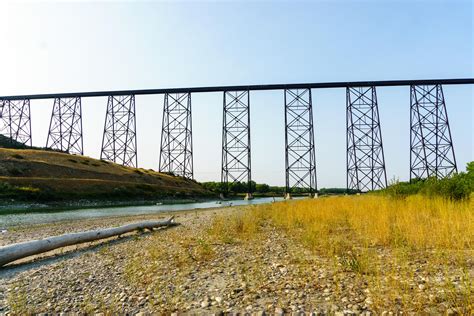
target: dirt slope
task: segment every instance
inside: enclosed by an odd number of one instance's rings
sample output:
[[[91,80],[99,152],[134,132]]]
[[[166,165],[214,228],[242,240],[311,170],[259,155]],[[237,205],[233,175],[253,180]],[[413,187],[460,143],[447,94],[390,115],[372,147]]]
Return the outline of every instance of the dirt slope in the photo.
[[[176,197],[194,197],[210,195],[207,191],[194,181],[156,172],[152,170],[139,169],[126,167],[106,161],[98,160],[87,157],[57,152],[26,149],[12,149],[0,148],[0,197],[10,197],[36,199],[56,200],[76,198],[80,199],[101,198],[153,198]]]

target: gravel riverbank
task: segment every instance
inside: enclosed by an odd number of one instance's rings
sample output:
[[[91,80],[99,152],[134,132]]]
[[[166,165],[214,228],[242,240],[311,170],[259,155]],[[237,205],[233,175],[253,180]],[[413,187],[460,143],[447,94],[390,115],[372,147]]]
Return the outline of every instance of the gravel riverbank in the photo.
[[[443,276],[428,268],[423,260],[413,261],[411,275],[407,283],[426,304],[415,309],[405,304],[405,293],[391,293],[385,282],[379,289],[380,293],[375,293],[370,275],[362,275],[342,269],[334,260],[316,256],[284,233],[271,226],[262,228],[262,232],[246,240],[224,240],[210,237],[213,219],[218,215],[228,216],[246,207],[235,207],[199,211],[173,212],[181,226],[173,228],[129,235],[57,251],[54,256],[40,257],[33,261],[0,269],[0,314],[61,313],[113,314],[184,313],[212,314],[233,313],[265,314],[304,313],[348,315],[379,313],[386,315],[399,312],[456,313],[455,309],[450,308],[449,293],[444,293],[446,281],[463,291],[466,272],[454,269],[449,277]],[[115,226],[135,221],[165,219],[169,214],[164,213],[157,215],[150,215],[102,218],[15,228],[7,233],[0,235],[0,245],[66,233]],[[391,254],[379,248],[376,254],[389,264]]]

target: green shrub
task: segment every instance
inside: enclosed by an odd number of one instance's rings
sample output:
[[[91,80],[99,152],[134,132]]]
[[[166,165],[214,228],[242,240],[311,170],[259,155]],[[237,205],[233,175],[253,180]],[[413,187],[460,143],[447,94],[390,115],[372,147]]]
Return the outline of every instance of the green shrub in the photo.
[[[24,172],[17,168],[10,168],[9,170],[9,174],[12,176],[21,176],[23,173]]]
[[[403,198],[409,195],[417,194],[421,194],[432,197],[439,196],[452,200],[465,200],[469,199],[472,192],[474,192],[474,161],[467,164],[467,171],[452,175],[442,179],[433,178],[423,179],[415,179],[410,182],[403,182],[393,181],[386,189],[381,191],[383,193],[396,198]]]

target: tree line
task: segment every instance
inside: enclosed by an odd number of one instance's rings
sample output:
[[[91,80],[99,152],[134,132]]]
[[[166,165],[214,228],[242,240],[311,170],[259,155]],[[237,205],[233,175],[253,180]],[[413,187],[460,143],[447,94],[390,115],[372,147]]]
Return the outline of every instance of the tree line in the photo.
[[[254,193],[265,195],[283,195],[286,190],[284,186],[271,186],[267,184],[263,183],[256,183],[255,181],[245,182],[235,182],[226,184],[224,183],[210,181],[212,182],[205,182],[201,183],[204,188],[215,193],[220,194],[237,194]],[[323,188],[318,190],[319,194],[343,194],[347,193],[352,194],[359,192],[356,190],[348,190],[344,188]],[[307,188],[292,188],[290,193],[297,194],[305,194],[310,193],[310,190]]]

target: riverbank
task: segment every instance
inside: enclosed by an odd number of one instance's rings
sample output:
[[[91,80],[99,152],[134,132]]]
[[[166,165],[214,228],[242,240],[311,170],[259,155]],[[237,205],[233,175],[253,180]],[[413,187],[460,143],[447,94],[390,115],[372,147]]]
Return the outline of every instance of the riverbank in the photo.
[[[29,213],[55,212],[89,208],[107,208],[116,207],[137,206],[162,205],[168,205],[194,203],[213,201],[219,197],[209,197],[201,197],[181,199],[171,198],[172,197],[166,198],[150,200],[137,199],[117,200],[83,200],[63,201],[47,202],[41,203],[28,201],[0,200],[0,216],[10,214]]]
[[[0,269],[0,306],[5,306],[2,312],[24,314],[29,312],[122,313],[200,313],[241,312],[252,313],[313,312],[325,314],[385,314],[393,313],[468,314],[473,312],[472,300],[474,269],[472,242],[472,205],[420,199],[397,201],[380,197],[360,196],[284,202],[255,206],[244,206],[195,211],[173,212],[181,226],[151,233],[139,233],[79,247],[80,251],[70,252],[24,265]],[[169,214],[161,214],[92,219],[19,227],[5,235],[0,235],[0,242],[4,244],[59,234],[119,225],[134,221],[166,218]],[[433,231],[434,222],[439,229]]]

